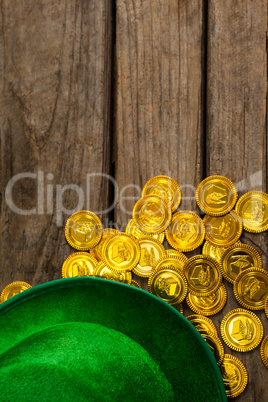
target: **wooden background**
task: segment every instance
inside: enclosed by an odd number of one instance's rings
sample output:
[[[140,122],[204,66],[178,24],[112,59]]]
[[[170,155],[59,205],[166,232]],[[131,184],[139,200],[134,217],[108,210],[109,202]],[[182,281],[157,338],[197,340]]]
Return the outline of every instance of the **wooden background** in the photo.
[[[250,190],[267,190],[267,0],[83,0],[1,0],[0,60],[1,168],[1,256],[0,279],[1,289],[14,280],[24,280],[33,285],[60,278],[62,261],[72,252],[65,240],[63,227],[70,210],[77,207],[78,197],[74,190],[66,189],[63,198],[66,213],[61,214],[59,200],[62,187],[74,183],[86,191],[87,174],[91,174],[87,205],[82,206],[93,211],[100,211],[110,206],[115,198],[116,208],[101,215],[105,227],[114,222],[124,230],[135,200],[128,199],[123,203],[109,180],[101,178],[101,174],[111,175],[117,181],[119,191],[129,184],[138,186],[127,189],[126,196],[139,197],[139,190],[149,178],[159,174],[168,174],[180,183],[183,193],[182,209],[197,209],[192,191],[204,177],[214,174],[228,176],[237,186],[240,195]],[[238,397],[237,401],[266,401],[268,397],[268,371],[261,362],[259,348],[249,353],[232,353],[244,362],[249,373],[249,384],[245,393]],[[5,192],[9,179],[22,172],[38,173],[39,183],[31,178],[18,181],[13,188],[13,199],[17,207],[24,209],[38,208],[37,214],[21,215],[13,212],[8,204]],[[255,247],[261,253],[265,269],[267,267],[267,232],[261,235],[245,233],[242,241]],[[212,318],[218,328],[222,318],[230,309],[238,307],[228,283],[228,302],[224,310]],[[44,183],[44,194],[51,202],[43,202],[36,196],[42,186],[42,176]],[[268,333],[267,317],[261,311],[260,316]],[[225,344],[225,353],[231,352]],[[185,307],[186,316],[191,311]]]

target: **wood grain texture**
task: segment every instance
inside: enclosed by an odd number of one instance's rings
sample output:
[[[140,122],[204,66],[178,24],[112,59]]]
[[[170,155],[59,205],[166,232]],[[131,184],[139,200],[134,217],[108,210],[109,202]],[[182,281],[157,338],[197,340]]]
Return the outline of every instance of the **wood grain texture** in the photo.
[[[267,177],[266,173],[267,155],[266,151],[267,137],[267,56],[266,40],[267,30],[267,2],[260,0],[254,2],[246,0],[220,2],[216,0],[209,0],[208,13],[207,110],[207,175],[220,174],[228,177],[236,184],[240,196],[247,191],[256,190],[267,191]],[[248,371],[249,377],[249,384],[245,392],[236,401],[266,401],[268,396],[267,371],[260,358],[260,347],[248,353],[239,353],[232,351],[225,345],[225,353],[231,353],[243,361]],[[251,234],[244,232],[242,241],[251,245],[259,251],[262,257],[264,268],[267,269],[268,233],[260,234]],[[233,294],[232,286],[227,283],[228,293],[228,299],[227,304],[223,311],[213,319],[218,328],[223,316],[232,309],[241,307],[236,301]],[[265,313],[257,313],[264,325],[264,336],[268,334],[268,322]]]
[[[32,285],[61,277],[61,266],[70,249],[65,240],[63,226],[70,212],[60,214],[60,187],[56,195],[56,185],[61,186],[72,184],[79,186],[86,192],[86,173],[109,173],[109,124],[111,29],[111,4],[109,0],[74,1],[70,2],[63,0],[29,0],[22,2],[15,0],[2,0],[1,5],[2,31],[1,36],[1,174],[1,266],[0,270],[1,288],[15,280],[26,280]],[[36,208],[38,189],[40,197],[37,213],[25,216],[12,212],[5,199],[5,189],[11,177],[23,172],[40,173],[40,177],[44,176],[45,189],[44,194],[47,198],[47,183],[53,185],[53,200],[48,206],[45,199],[43,208],[41,200],[42,195],[37,187],[37,179],[31,178],[18,181],[13,190],[13,199],[17,207],[24,209]],[[108,181],[96,177],[89,182],[91,187],[87,205],[81,201],[80,207],[98,211],[108,205]],[[63,196],[64,207],[68,210],[78,207],[78,197],[75,190],[68,190]],[[53,174],[52,180],[47,180],[47,174]]]
[[[135,202],[141,195],[140,190],[149,178],[162,174],[171,176],[182,186],[184,198],[180,208],[194,209],[196,205],[193,199],[195,188],[202,177],[203,167],[202,155],[203,135],[203,96],[202,85],[203,51],[202,47],[203,23],[203,14],[202,1],[155,0],[152,4],[151,0],[117,0],[116,47],[117,76],[116,85],[116,119],[115,123],[116,141],[115,176],[122,192],[126,185],[132,185],[125,194],[134,199],[123,202],[119,199],[116,211],[116,220],[120,228],[124,228],[129,219]]]

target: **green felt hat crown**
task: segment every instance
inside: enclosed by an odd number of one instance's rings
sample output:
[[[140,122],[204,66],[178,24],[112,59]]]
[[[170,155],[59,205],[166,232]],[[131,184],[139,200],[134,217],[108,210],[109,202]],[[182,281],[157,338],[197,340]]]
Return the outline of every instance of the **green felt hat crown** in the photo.
[[[4,302],[0,307],[0,401],[59,401],[63,400],[82,401],[227,401],[221,375],[215,359],[206,343],[193,326],[175,309],[156,297],[140,289],[99,278],[84,277],[58,280],[34,287]]]

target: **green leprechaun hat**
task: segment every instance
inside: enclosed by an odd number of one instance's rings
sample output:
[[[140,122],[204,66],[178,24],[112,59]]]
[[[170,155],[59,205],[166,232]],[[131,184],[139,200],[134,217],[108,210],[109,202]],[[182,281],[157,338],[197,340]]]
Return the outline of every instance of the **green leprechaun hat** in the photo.
[[[56,280],[31,288],[9,299],[0,306],[0,400],[7,401],[153,401],[226,401],[225,390],[220,371],[214,357],[205,341],[191,323],[167,303],[144,291],[130,286],[103,279],[87,277]]]

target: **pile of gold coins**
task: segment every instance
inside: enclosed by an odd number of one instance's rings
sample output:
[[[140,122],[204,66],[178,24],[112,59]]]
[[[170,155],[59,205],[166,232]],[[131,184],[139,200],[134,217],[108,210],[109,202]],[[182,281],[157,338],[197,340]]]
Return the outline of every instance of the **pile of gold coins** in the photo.
[[[223,340],[231,349],[242,352],[247,352],[257,347],[261,343],[261,359],[268,368],[268,335],[263,339],[263,326],[261,321],[253,311],[264,309],[268,318],[268,272],[262,268],[262,261],[258,251],[239,241],[243,229],[250,232],[258,233],[268,229],[268,194],[258,191],[252,191],[245,194],[239,199],[234,184],[228,179],[222,176],[211,176],[202,181],[197,189],[196,196],[197,205],[206,214],[203,219],[192,211],[176,211],[181,201],[181,192],[178,183],[170,177],[158,176],[149,180],[143,188],[142,197],[134,206],[132,218],[128,223],[124,233],[110,228],[103,228],[100,219],[91,211],[78,211],[68,219],[65,228],[66,239],[73,248],[80,251],[71,254],[62,265],[62,278],[81,276],[96,276],[140,287],[132,278],[132,274],[148,279],[148,290],[183,313],[182,302],[186,299],[187,304],[195,314],[186,317],[197,329],[211,348],[221,370],[228,398],[234,398],[243,392],[248,382],[247,370],[241,361],[232,355],[224,354],[224,349],[213,322],[207,317],[218,313],[225,305],[227,298],[227,292],[222,278],[233,284],[234,296],[243,308],[235,309],[227,313],[221,322],[221,335]],[[202,254],[188,258],[183,253],[195,250],[203,244]],[[165,249],[162,242],[166,239],[171,248]],[[1,295],[2,301],[6,299],[7,287]],[[234,382],[232,373],[236,373]]]

